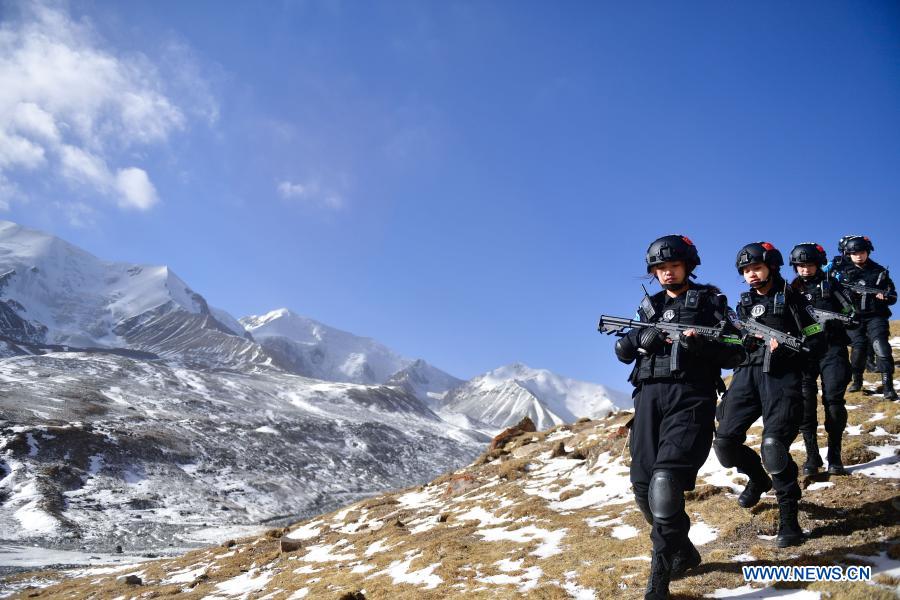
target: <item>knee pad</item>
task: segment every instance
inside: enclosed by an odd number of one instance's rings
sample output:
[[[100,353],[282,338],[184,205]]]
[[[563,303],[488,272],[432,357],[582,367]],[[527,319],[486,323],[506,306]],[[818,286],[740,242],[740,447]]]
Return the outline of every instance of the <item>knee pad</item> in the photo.
[[[737,459],[739,445],[735,442],[727,439],[720,438],[716,438],[713,443],[713,448],[717,458],[722,466],[726,468],[736,467]]]
[[[663,470],[655,471],[651,479],[649,490],[649,505],[653,517],[663,519],[670,518],[684,509],[684,497],[683,490],[673,472]]]
[[[885,360],[892,357],[891,347],[886,339],[876,339],[873,344],[874,348],[875,354],[878,359]]]
[[[763,465],[769,474],[776,475],[787,469],[791,459],[787,448],[783,443],[776,439],[771,437],[764,437],[761,446],[761,456]]]

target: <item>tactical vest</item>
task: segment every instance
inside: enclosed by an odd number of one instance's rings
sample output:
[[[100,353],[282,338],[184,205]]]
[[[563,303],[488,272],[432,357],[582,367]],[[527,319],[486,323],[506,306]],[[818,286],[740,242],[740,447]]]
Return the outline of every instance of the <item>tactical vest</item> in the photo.
[[[737,308],[737,315],[743,319],[751,318],[765,325],[783,332],[801,337],[802,325],[798,314],[793,291],[780,280],[775,284],[780,286],[775,294],[760,295],[754,291],[742,291]],[[748,365],[764,364],[765,347],[764,343],[749,354],[743,364]]]
[[[665,290],[644,298],[638,310],[638,317],[641,321],[653,323],[661,321],[700,326],[715,326],[725,319],[727,308],[727,301],[724,295],[706,286],[693,286],[678,298],[667,303],[667,295]],[[681,357],[682,367],[679,372],[671,372],[671,360],[672,344],[666,344],[660,353],[649,355],[639,354],[630,378],[633,384],[653,379],[688,379],[715,382],[720,373],[720,369]]]
[[[810,304],[815,308],[834,312],[847,314],[854,308],[851,300],[839,282],[819,271],[814,279],[805,283],[802,278],[798,278],[798,292],[804,295]],[[835,320],[826,322],[824,327],[830,343],[841,345],[848,345],[850,341],[843,324]]]
[[[859,268],[849,261],[844,261],[840,264],[836,275],[842,283],[851,284],[860,284],[871,287],[888,289],[892,288],[888,270],[870,259],[865,268]],[[891,312],[883,303],[876,303],[874,297],[869,294],[860,295],[855,293],[848,294],[853,301],[856,311],[863,315],[869,315],[890,316]]]

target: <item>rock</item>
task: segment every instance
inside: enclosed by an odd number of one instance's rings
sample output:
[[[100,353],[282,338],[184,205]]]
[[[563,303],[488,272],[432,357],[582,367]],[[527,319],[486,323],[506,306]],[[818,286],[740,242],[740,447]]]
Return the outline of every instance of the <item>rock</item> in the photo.
[[[478,486],[479,484],[473,475],[466,473],[452,475],[447,484],[447,488],[443,495],[446,497],[451,497],[465,492]]]
[[[294,540],[283,536],[280,540],[280,549],[282,553],[295,552],[303,547],[303,542],[300,540]]]
[[[565,445],[563,441],[559,441],[554,447],[551,452],[550,458],[552,459],[566,456]]]
[[[143,584],[142,579],[138,576],[133,574],[129,574],[121,578],[119,580],[127,585],[138,585],[138,586]]]
[[[495,450],[504,446],[512,439],[524,433],[535,432],[536,428],[532,420],[526,416],[519,423],[512,427],[505,430],[492,439],[489,450]]]
[[[366,600],[366,598],[362,591],[354,591],[350,592],[346,592],[342,594],[338,597],[338,600]]]
[[[120,554],[124,553],[123,552],[123,549],[121,545],[117,545],[115,548],[115,553]]]
[[[223,546],[227,548],[231,548],[231,547],[235,546],[236,543],[235,540],[229,540],[225,542],[224,542]]]
[[[567,459],[576,460],[586,460],[587,456],[579,449],[576,449],[570,452],[565,455]]]

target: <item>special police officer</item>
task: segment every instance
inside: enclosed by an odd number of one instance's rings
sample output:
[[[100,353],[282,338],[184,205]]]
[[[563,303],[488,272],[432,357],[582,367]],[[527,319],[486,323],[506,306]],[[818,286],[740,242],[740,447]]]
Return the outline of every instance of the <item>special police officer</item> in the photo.
[[[656,327],[632,330],[617,341],[615,349],[618,359],[626,364],[635,363],[630,380],[636,388],[634,396],[635,415],[631,435],[631,476],[636,502],[651,527],[653,555],[645,599],[668,598],[669,580],[700,564],[701,557],[688,538],[690,520],[684,509],[684,491],[694,489],[697,473],[709,454],[712,438],[717,385],[720,381],[721,368],[732,368],[743,359],[744,351],[737,336],[732,344],[702,337],[690,329],[674,344]],[[647,273],[653,273],[664,290],[652,296],[646,296],[638,312],[641,321],[653,323],[660,320],[700,326],[715,326],[727,320],[727,299],[714,286],[694,284],[690,279],[700,260],[696,247],[687,237],[669,234],[654,241],[646,253]],[[678,370],[672,369],[672,356],[678,352]]]
[[[888,306],[895,304],[897,300],[896,290],[887,270],[869,257],[875,248],[867,236],[847,236],[841,240],[843,256],[836,259],[831,269],[835,276],[850,292],[855,308],[861,319],[860,327],[850,331],[852,380],[849,391],[858,391],[862,389],[862,379],[869,347],[873,345],[878,368],[882,377],[884,398],[890,400],[897,400],[898,396],[893,386],[894,361],[888,339],[889,328],[888,319],[892,314]],[[853,290],[859,285],[880,290],[876,293]]]
[[[822,269],[828,263],[825,249],[819,244],[809,242],[796,245],[790,253],[790,262],[798,276],[790,283],[793,290],[806,297],[812,307],[824,311],[819,319],[824,324],[827,346],[821,356],[805,356],[802,378],[803,416],[800,427],[806,449],[807,458],[803,468],[804,475],[814,475],[823,465],[817,442],[817,414],[818,396],[817,380],[821,375],[825,421],[825,428],[828,438],[828,472],[837,475],[846,474],[841,457],[841,441],[847,418],[844,395],[850,379],[850,365],[847,348],[850,342],[846,329],[853,329],[858,325],[851,300],[841,284]]]
[[[736,369],[724,400],[717,409],[718,424],[714,448],[718,459],[724,467],[735,467],[750,478],[738,501],[741,507],[749,508],[757,504],[762,494],[772,488],[773,480],[779,507],[779,523],[776,541],[779,548],[802,543],[803,534],[798,521],[798,503],[801,493],[797,480],[798,469],[787,450],[797,435],[802,413],[801,362],[798,353],[780,345],[773,337],[762,339],[753,335],[745,335],[744,342],[748,352],[747,357]],[[758,242],[744,245],[736,256],[736,268],[752,289],[742,294],[736,311],[741,320],[755,320],[773,329],[796,336],[808,336],[808,344],[817,352],[823,347],[822,328],[807,310],[809,304],[804,297],[792,291],[778,272],[784,261],[780,252],[769,242]],[[761,456],[744,444],[747,430],[761,415],[763,420]]]

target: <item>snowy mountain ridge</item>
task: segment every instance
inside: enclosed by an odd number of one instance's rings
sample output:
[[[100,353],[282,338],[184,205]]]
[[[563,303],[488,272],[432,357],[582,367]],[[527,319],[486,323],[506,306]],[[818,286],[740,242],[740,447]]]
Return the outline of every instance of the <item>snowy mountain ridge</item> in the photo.
[[[563,377],[545,369],[533,369],[521,363],[515,363],[492,370],[474,378],[448,393],[440,406],[439,414],[452,413],[461,413],[474,420],[500,428],[511,426],[524,416],[531,418],[540,430],[576,420],[580,417],[596,418],[604,416],[630,404],[630,398],[626,395],[601,385]]]
[[[282,363],[291,365],[294,370],[307,376],[325,380],[372,384],[385,382],[394,374],[412,364],[413,360],[402,357],[384,345],[370,338],[363,337],[329,326],[307,317],[301,316],[286,308],[279,308],[263,315],[250,315],[239,320],[242,325],[266,350],[280,358]]]
[[[142,351],[197,367],[274,369],[322,380],[370,385],[385,384],[399,386],[443,414],[456,413],[451,420],[499,428],[530,414],[542,428],[581,416],[600,416],[616,405],[627,406],[627,397],[599,386],[516,364],[498,368],[467,383],[420,359],[408,359],[376,340],[343,331],[284,308],[237,319],[210,304],[166,266],[137,265],[103,260],[57,237],[0,220],[0,333],[21,342]],[[22,347],[0,347],[0,355],[10,356],[23,353]]]

